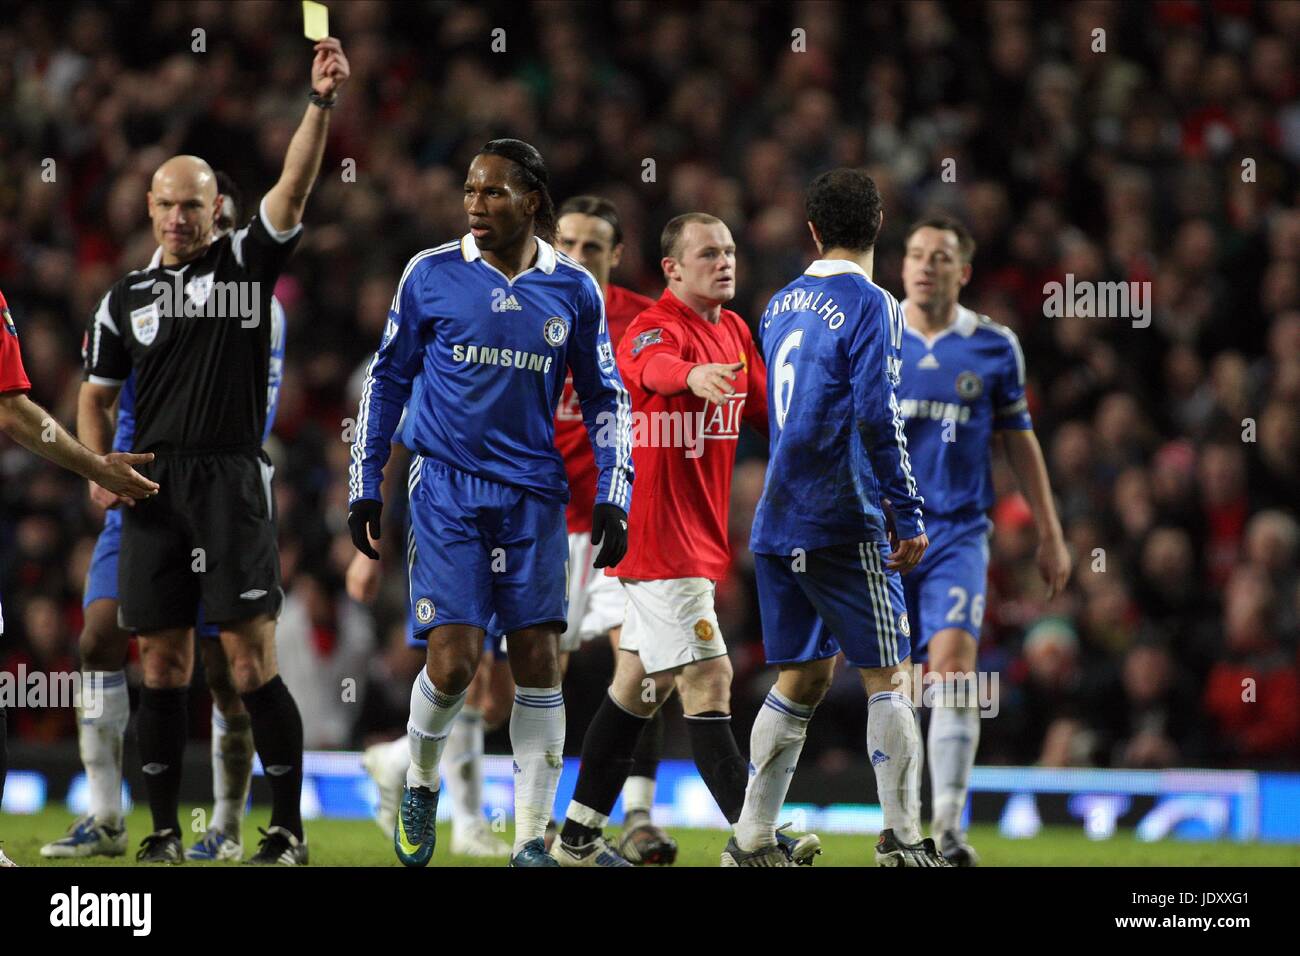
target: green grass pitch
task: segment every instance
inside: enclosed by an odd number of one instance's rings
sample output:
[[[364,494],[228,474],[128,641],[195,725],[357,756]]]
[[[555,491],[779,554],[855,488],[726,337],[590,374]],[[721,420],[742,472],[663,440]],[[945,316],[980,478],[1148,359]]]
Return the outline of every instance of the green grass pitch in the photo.
[[[1033,839],[1012,840],[1001,837],[992,826],[974,827],[969,837],[987,866],[1300,866],[1300,845],[1174,842],[1144,843],[1125,833],[1103,841],[1089,840],[1080,829],[1046,828]],[[138,809],[127,818],[131,845],[127,856],[108,860],[44,860],[39,855],[40,846],[61,836],[72,818],[58,806],[31,816],[0,815],[0,838],[8,855],[21,866],[134,865],[134,853],[140,839],[151,830],[147,810]],[[312,865],[360,867],[367,866],[398,866],[391,844],[372,821],[315,820],[305,822]],[[721,831],[673,829],[680,846],[678,866],[716,867],[727,835]],[[861,835],[822,834],[824,853],[816,859],[816,866],[872,866],[871,839]],[[450,828],[439,826],[439,842],[431,866],[503,866],[505,859],[485,861],[449,855]],[[257,827],[268,825],[269,808],[255,807],[245,822],[244,836],[246,857],[256,850]],[[188,806],[182,809],[181,821],[192,820]],[[230,866],[234,864],[187,864],[192,865]],[[193,835],[187,835],[186,845],[193,843]]]

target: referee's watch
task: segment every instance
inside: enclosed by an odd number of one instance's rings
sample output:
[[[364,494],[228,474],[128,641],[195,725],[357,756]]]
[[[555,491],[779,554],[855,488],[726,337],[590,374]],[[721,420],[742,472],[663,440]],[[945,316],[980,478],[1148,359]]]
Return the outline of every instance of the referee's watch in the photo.
[[[336,105],[338,98],[337,91],[328,97],[323,96],[317,93],[314,88],[309,90],[309,99],[315,105],[323,109],[331,109]]]

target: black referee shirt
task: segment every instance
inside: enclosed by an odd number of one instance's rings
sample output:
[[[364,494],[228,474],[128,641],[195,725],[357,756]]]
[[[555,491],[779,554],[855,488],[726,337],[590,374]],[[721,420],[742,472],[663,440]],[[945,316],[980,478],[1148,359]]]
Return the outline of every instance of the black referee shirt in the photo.
[[[133,271],[118,281],[100,301],[82,344],[85,379],[96,384],[120,386],[133,371],[135,376],[134,452],[217,451],[260,448],[266,421],[268,374],[272,334],[271,303],[274,285],[301,235],[302,224],[287,233],[274,233],[261,210],[248,225],[212,243],[203,256],[184,265]]]

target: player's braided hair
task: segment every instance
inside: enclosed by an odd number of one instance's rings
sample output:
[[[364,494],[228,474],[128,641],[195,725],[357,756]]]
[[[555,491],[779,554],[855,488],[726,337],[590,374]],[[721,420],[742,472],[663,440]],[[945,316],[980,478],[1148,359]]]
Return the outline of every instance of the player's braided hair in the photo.
[[[481,148],[479,153],[500,156],[511,161],[517,173],[519,182],[529,191],[540,192],[541,200],[534,218],[534,233],[546,242],[554,243],[556,234],[556,210],[548,189],[549,174],[542,156],[534,146],[516,139],[503,138],[490,141]]]

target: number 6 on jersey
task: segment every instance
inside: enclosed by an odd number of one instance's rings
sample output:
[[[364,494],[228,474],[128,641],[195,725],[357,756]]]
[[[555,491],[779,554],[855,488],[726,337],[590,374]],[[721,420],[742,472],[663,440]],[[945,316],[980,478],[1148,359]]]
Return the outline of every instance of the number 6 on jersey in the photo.
[[[802,345],[804,329],[795,329],[786,336],[779,347],[775,357],[774,388],[774,403],[778,428],[783,428],[793,395],[795,379],[795,371],[793,363],[789,359],[790,353]]]

